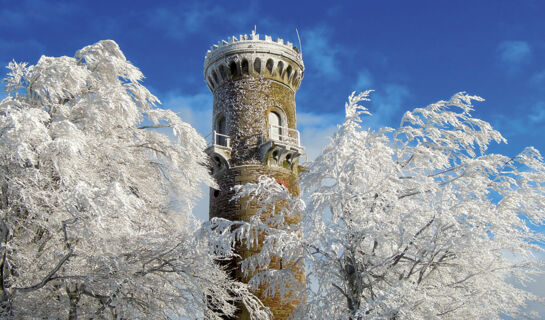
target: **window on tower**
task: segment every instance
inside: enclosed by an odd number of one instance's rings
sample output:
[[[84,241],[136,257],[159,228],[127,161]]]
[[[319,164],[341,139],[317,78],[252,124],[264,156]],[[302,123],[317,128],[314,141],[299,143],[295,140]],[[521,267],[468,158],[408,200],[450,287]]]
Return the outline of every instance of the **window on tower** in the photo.
[[[215,143],[222,146],[227,146],[227,137],[226,133],[227,131],[226,124],[226,120],[225,118],[222,114],[218,119],[216,123],[216,139]]]
[[[273,140],[277,140],[277,141],[281,140],[282,134],[282,127],[281,118],[279,114],[271,111],[268,116],[270,131],[270,139]]]
[[[241,65],[242,74],[245,75],[249,75],[249,65],[248,60],[244,59],[243,58]]]

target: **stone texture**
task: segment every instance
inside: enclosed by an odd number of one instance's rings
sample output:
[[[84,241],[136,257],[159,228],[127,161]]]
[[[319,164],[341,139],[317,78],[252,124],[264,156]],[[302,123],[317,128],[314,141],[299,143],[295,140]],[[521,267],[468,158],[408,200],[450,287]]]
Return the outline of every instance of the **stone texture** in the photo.
[[[259,176],[264,175],[273,177],[286,186],[292,194],[299,195],[298,174],[301,169],[297,159],[277,157],[278,146],[265,144],[270,138],[269,133],[268,112],[275,112],[281,116],[282,126],[290,128],[289,136],[295,135],[296,121],[295,93],[298,88],[303,75],[304,68],[301,54],[290,44],[282,41],[260,40],[258,35],[253,34],[239,39],[221,42],[208,53],[205,62],[205,79],[214,96],[212,127],[216,129],[219,119],[225,118],[226,126],[226,134],[231,138],[229,158],[211,151],[213,174],[219,184],[219,190],[210,190],[210,217],[220,217],[232,220],[247,220],[259,209],[254,205],[241,204],[241,201],[230,201],[233,195],[232,187],[240,184],[257,182]],[[282,300],[279,296],[264,298],[263,288],[256,293],[274,314],[274,319],[287,319],[299,302],[291,298]],[[238,261],[232,261],[227,264],[233,276],[245,281],[238,267]],[[256,253],[260,248],[247,249],[242,245],[236,249],[238,254],[244,258]],[[304,267],[301,263],[296,278],[304,283]],[[275,258],[268,267],[278,269],[282,266],[280,259]],[[236,319],[249,319],[249,315],[242,309]],[[291,263],[283,261],[283,267]],[[299,155],[298,151],[291,155]]]

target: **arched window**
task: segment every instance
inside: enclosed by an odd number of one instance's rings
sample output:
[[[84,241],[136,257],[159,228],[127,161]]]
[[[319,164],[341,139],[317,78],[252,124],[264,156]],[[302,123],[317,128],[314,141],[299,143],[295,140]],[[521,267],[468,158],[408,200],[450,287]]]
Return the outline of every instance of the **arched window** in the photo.
[[[244,59],[243,59],[241,64],[242,74],[245,75],[249,75],[249,65],[248,60]]]
[[[292,74],[292,66],[290,65],[289,64],[286,70],[287,77],[286,78],[288,81],[291,80],[290,78]]]
[[[217,135],[215,143],[219,145],[226,146],[227,146],[227,139],[226,135],[227,131],[226,124],[226,120],[224,116],[223,115],[218,118],[218,119],[216,123],[216,131]]]
[[[254,70],[259,74],[261,71],[261,60],[258,58],[256,58],[254,62]]]
[[[237,65],[235,61],[231,61],[229,64],[229,66],[231,77],[234,77],[238,75],[238,69]]]
[[[266,67],[269,72],[270,75],[273,75],[273,69],[274,63],[272,59],[268,59],[266,63]]]
[[[281,61],[279,61],[278,64],[277,69],[278,67],[278,76],[282,77],[283,75],[284,63]]]
[[[281,134],[282,136],[281,127],[281,119],[278,113],[270,111],[268,116],[270,131],[270,139],[273,140],[281,140]]]

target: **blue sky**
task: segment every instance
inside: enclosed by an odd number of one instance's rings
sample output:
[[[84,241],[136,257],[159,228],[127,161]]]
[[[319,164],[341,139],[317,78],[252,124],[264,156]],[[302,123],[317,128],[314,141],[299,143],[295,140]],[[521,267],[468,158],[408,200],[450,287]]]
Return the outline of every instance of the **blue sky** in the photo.
[[[404,111],[450,97],[459,90],[482,96],[486,101],[478,104],[474,115],[492,123],[510,142],[506,145],[492,145],[490,151],[514,155],[530,144],[545,153],[544,127],[545,123],[545,2],[532,0],[514,1],[344,1],[340,4],[314,1],[130,1],[70,1],[0,0],[0,64],[5,65],[12,59],[35,64],[42,54],[52,56],[71,55],[84,46],[103,39],[115,39],[127,57],[146,75],[144,84],[163,101],[164,106],[178,112],[204,135],[210,130],[212,97],[202,79],[204,56],[210,45],[229,36],[250,32],[256,24],[258,33],[281,37],[297,44],[296,28],[301,35],[303,56],[306,67],[305,75],[297,97],[298,125],[310,159],[314,157],[343,118],[345,98],[354,90],[376,89],[368,106],[375,115],[364,124],[374,127],[398,125]]]
[[[258,33],[279,36],[297,43],[296,28],[300,31],[306,68],[305,77],[297,96],[300,129],[305,136],[322,138],[317,133],[330,133],[342,118],[346,97],[353,90],[376,89],[368,106],[377,117],[369,121],[370,126],[397,125],[404,110],[426,105],[440,99],[446,99],[456,92],[463,91],[484,97],[486,101],[477,105],[476,116],[490,122],[506,136],[510,144],[492,147],[492,151],[513,155],[529,144],[545,151],[545,139],[541,138],[545,121],[545,3],[538,1],[345,1],[341,4],[319,3],[315,1],[276,1],[272,2],[244,1],[58,1],[0,0],[0,62],[3,66],[12,59],[35,63],[42,54],[52,56],[73,55],[77,49],[102,39],[114,39],[127,56],[146,76],[145,84],[162,100],[166,107],[176,110],[204,134],[211,125],[206,118],[211,106],[211,96],[202,79],[202,67],[204,56],[210,45],[229,36],[249,32],[256,24]],[[312,158],[323,139],[305,140]]]
[[[41,55],[56,56],[73,56],[77,49],[103,39],[114,39],[128,57],[146,76],[144,84],[163,101],[164,106],[178,112],[204,135],[210,130],[212,97],[202,79],[204,56],[210,45],[229,36],[249,33],[256,24],[258,33],[281,37],[297,44],[296,27],[300,32],[306,71],[301,87],[296,96],[299,128],[311,159],[343,119],[345,98],[354,90],[376,89],[368,108],[376,115],[367,122],[370,127],[397,126],[404,111],[450,97],[459,90],[482,96],[486,101],[478,104],[474,115],[492,123],[510,142],[506,145],[492,145],[491,151],[514,155],[530,144],[545,153],[545,2],[532,0],[510,1],[500,0],[478,1],[342,1],[338,3],[310,1],[63,1],[0,0],[0,64],[5,65],[12,59],[35,64]],[[205,198],[197,208],[202,216],[206,215],[207,206]]]

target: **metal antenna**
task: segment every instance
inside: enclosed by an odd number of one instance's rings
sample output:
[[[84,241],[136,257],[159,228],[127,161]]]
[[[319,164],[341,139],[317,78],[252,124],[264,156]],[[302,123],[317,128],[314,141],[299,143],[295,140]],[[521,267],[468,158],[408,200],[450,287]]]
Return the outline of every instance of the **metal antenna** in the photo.
[[[300,36],[297,28],[296,27],[296,32],[298,37],[299,43],[299,47],[301,55],[302,55],[303,51],[302,48],[302,44]]]

